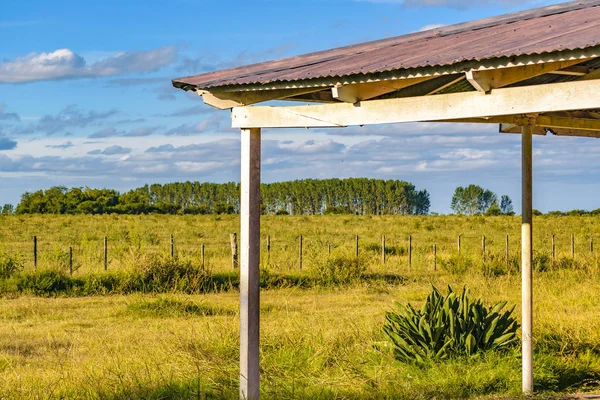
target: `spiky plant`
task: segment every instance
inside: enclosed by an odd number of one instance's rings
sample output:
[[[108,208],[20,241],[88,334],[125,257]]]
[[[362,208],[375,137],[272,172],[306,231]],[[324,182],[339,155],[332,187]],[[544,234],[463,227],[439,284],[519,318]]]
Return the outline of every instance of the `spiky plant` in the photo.
[[[515,306],[501,313],[507,302],[500,302],[492,307],[485,306],[480,298],[474,301],[469,298],[469,290],[465,288],[459,296],[449,285],[447,296],[442,295],[436,287],[432,285],[432,291],[427,300],[420,310],[413,308],[409,303],[406,307],[396,302],[398,312],[386,312],[386,320],[383,329],[390,340],[394,355],[400,361],[410,363],[424,363],[430,360],[441,360],[460,355],[471,355],[483,351],[505,349],[517,340],[516,333],[519,326],[512,314]]]

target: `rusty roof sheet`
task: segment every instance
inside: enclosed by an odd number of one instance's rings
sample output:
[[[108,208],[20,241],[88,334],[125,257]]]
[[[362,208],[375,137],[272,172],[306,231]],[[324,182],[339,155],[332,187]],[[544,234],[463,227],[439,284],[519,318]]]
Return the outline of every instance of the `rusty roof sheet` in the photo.
[[[290,82],[324,78],[336,78],[428,67],[445,66],[467,61],[480,61],[503,57],[514,57],[537,54],[553,53],[559,51],[583,49],[600,45],[600,0],[587,0],[573,2],[490,18],[387,39],[256,64],[212,72],[173,80],[174,87],[206,89],[254,84],[264,85],[279,82]]]

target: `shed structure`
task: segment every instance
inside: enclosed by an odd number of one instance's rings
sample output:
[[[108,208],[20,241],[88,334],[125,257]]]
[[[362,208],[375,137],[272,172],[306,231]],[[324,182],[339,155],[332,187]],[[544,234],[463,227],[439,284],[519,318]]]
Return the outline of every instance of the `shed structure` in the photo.
[[[206,104],[221,109],[231,109],[232,127],[241,129],[241,157],[240,360],[240,399],[259,399],[259,295],[261,128],[280,128],[344,127],[354,125],[433,121],[438,122],[497,123],[501,134],[522,134],[522,379],[524,392],[533,393],[532,304],[532,135],[600,137],[600,0],[582,0],[365,43],[283,59],[176,79],[172,83],[177,88],[196,91]],[[271,106],[253,106],[270,100],[279,100]],[[308,103],[303,105],[288,105],[282,101]]]

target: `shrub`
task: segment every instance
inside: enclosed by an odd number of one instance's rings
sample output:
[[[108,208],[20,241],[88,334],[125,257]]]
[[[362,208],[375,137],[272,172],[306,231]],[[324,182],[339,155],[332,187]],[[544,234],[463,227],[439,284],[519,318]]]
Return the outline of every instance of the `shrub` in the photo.
[[[20,292],[31,293],[35,295],[46,296],[69,293],[71,292],[75,284],[74,279],[68,276],[64,272],[56,270],[43,270],[31,273],[21,274],[17,283],[17,290]]]
[[[464,287],[461,295],[457,295],[449,286],[447,296],[443,296],[433,285],[432,290],[421,310],[417,310],[409,304],[405,307],[396,302],[398,312],[387,312],[383,330],[390,340],[395,358],[403,362],[420,364],[433,360],[439,360],[464,355],[470,356],[478,352],[506,348],[516,341],[517,322],[511,315],[515,306],[500,314],[507,302],[501,302],[490,308],[486,307],[480,299],[473,301],[469,298],[469,291]]]
[[[138,265],[128,285],[128,290],[148,292],[170,292],[199,293],[205,291],[210,284],[210,273],[192,265],[191,261],[186,261],[166,256],[154,255],[148,258],[147,262]]]
[[[458,255],[453,255],[447,258],[443,258],[440,260],[441,268],[444,270],[453,274],[463,274],[472,269],[473,265],[472,259],[465,255],[460,254]]]
[[[348,257],[332,255],[322,260],[318,261],[314,264],[313,271],[315,278],[320,280],[325,284],[339,284],[348,283],[363,276],[366,271],[366,261],[361,257]]]
[[[24,268],[22,261],[16,257],[5,253],[0,253],[0,277],[5,279],[10,277],[17,273],[21,272]]]

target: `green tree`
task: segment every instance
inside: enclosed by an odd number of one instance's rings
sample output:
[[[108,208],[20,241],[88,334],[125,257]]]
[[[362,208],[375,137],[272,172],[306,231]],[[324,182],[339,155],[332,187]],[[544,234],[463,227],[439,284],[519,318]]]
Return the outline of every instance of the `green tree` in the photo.
[[[514,215],[513,205],[512,201],[508,195],[503,195],[501,198],[500,209],[503,214],[508,215]]]
[[[14,206],[11,204],[4,204],[4,205],[2,208],[0,213],[4,215],[14,214]]]
[[[472,215],[485,213],[492,205],[495,201],[497,204],[497,195],[489,190],[484,189],[480,186],[472,184],[466,187],[457,187],[452,198],[451,208],[455,213],[467,215]]]

